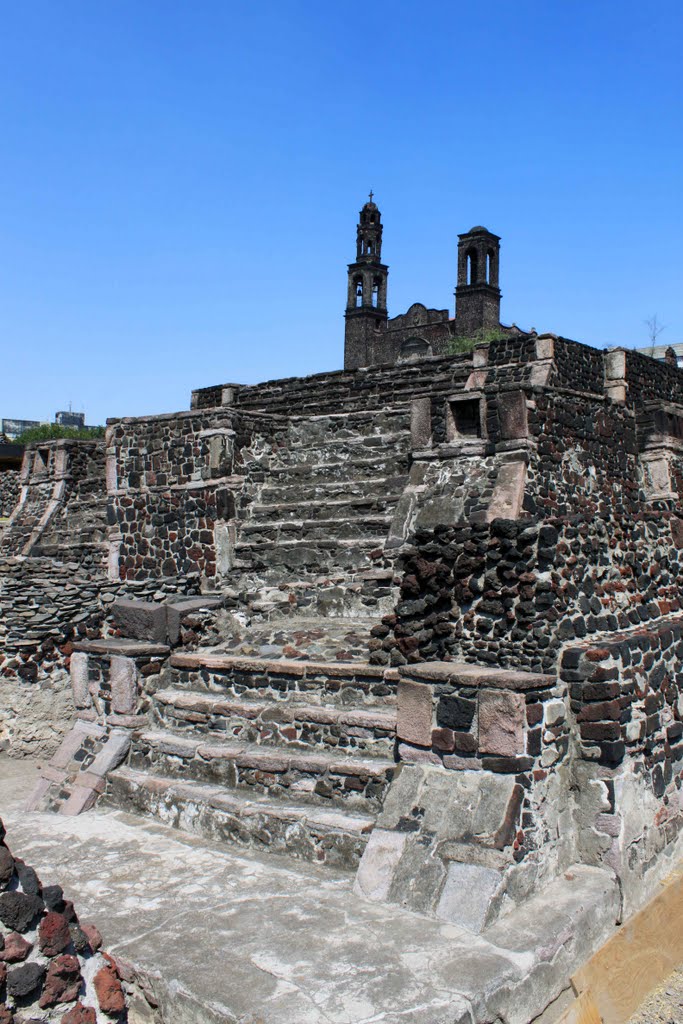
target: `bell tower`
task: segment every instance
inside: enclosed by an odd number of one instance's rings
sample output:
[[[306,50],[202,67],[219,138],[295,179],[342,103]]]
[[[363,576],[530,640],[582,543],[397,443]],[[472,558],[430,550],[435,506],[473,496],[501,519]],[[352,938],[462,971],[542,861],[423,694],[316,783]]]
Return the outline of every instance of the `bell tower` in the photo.
[[[345,348],[344,365],[345,369],[373,364],[373,349],[387,324],[387,289],[388,267],[381,262],[382,232],[381,214],[370,191],[369,199],[360,211],[356,244],[356,261],[348,266],[348,287],[345,317]]]
[[[500,238],[481,226],[476,226],[466,233],[459,235],[458,252],[458,274],[456,292],[455,334],[462,337],[476,337],[477,333],[498,327],[500,322],[499,256]]]

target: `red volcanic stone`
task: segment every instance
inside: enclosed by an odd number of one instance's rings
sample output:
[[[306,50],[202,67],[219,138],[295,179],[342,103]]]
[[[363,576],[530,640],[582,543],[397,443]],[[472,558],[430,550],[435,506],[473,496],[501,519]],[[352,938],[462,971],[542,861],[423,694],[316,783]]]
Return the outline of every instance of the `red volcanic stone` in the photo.
[[[102,946],[102,937],[98,929],[92,924],[83,924],[80,926],[82,931],[85,935],[93,951],[97,951]]]
[[[85,1006],[79,1002],[64,1015],[61,1020],[61,1024],[96,1024],[96,1013],[94,1008]],[[2,1023],[0,1018],[0,1024]]]
[[[586,653],[586,657],[589,661],[596,662],[607,660],[610,656],[610,651],[605,648],[594,648],[588,650]]]
[[[5,963],[0,963],[0,990],[5,982],[7,974],[7,968]]]
[[[15,1018],[12,1012],[4,1002],[0,1006],[0,1024],[13,1024]]]
[[[119,980],[113,967],[107,965],[99,970],[94,978],[94,985],[100,1008],[105,1014],[114,1014],[122,1012],[125,1008],[125,997]]]
[[[16,963],[25,960],[32,948],[32,944],[16,932],[10,932],[4,939],[4,945],[0,953],[0,961],[4,961],[8,963]]]
[[[67,921],[62,914],[50,910],[40,921],[38,932],[38,942],[41,952],[48,956],[55,956],[64,951],[71,942],[71,937]]]
[[[49,964],[39,1004],[43,1009],[62,1003],[71,1002],[77,998],[81,985],[81,977],[80,966],[78,958],[68,954],[64,954],[57,957]]]

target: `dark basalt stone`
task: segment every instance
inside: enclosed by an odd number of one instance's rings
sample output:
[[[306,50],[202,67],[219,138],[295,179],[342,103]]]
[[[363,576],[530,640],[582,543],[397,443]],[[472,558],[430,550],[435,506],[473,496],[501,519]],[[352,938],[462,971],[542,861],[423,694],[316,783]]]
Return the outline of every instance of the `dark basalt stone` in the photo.
[[[15,858],[15,868],[24,893],[32,895],[40,896],[42,887],[41,883],[34,869],[27,865],[20,858]]]
[[[64,908],[63,889],[58,885],[43,886],[42,897],[47,909],[61,912]]]
[[[30,962],[14,968],[8,972],[6,985],[8,994],[19,1000],[31,995],[42,983],[46,969],[44,965],[34,962]]]
[[[44,903],[37,895],[13,891],[0,894],[0,920],[7,928],[21,933],[27,931],[34,920],[44,910]]]

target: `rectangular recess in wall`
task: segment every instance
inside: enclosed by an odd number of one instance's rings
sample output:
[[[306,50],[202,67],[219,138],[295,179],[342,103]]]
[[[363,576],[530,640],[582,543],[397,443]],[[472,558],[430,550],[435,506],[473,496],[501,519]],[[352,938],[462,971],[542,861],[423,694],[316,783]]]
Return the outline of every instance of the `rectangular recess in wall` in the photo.
[[[470,392],[464,395],[451,397],[447,400],[446,417],[447,441],[481,438],[484,433],[483,425],[484,403],[481,395],[474,395]]]

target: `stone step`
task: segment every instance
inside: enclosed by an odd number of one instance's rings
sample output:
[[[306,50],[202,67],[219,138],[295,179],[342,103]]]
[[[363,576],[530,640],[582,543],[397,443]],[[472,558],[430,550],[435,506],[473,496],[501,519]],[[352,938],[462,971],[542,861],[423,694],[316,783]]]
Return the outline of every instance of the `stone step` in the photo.
[[[305,463],[352,462],[369,459],[402,458],[411,453],[410,434],[407,430],[400,433],[365,435],[349,432],[344,436],[324,436],[293,441],[283,458],[287,465]]]
[[[240,593],[240,602],[254,615],[267,619],[306,614],[332,619],[354,617],[369,617],[375,620],[393,611],[398,592],[394,580],[393,569],[370,569],[363,573],[348,573],[344,575],[304,576],[287,579],[281,574],[269,585],[264,583],[262,576],[256,581],[246,574],[237,590],[233,589],[232,594]]]
[[[330,662],[309,660],[253,658],[200,649],[192,652],[179,652],[171,655],[172,688],[218,694],[240,699],[281,701],[354,707],[385,706],[395,704],[398,676],[397,669],[360,662]]]
[[[226,738],[264,746],[278,745],[288,749],[332,749],[370,756],[392,757],[394,749],[396,725],[396,709],[391,707],[356,709],[312,704],[236,699],[227,699],[223,696],[169,689],[157,691],[153,698],[154,712],[160,724],[177,732],[225,734]]]
[[[366,500],[382,498],[389,494],[401,494],[406,483],[407,473],[383,475],[367,479],[357,479],[327,480],[312,482],[301,474],[294,482],[273,484],[271,477],[261,489],[260,503],[270,505],[282,503],[292,503],[315,501],[322,503],[331,500],[353,501],[356,497]]]
[[[195,737],[163,731],[151,730],[137,734],[133,742],[130,759],[131,767],[170,778],[217,783],[232,789],[247,789],[281,799],[291,796],[305,803],[343,804],[348,807],[370,811],[379,810],[384,792],[393,777],[396,765],[393,759],[362,756],[345,756],[342,752],[289,750],[236,741],[221,743],[202,737]]]
[[[392,513],[370,514],[363,517],[346,518],[308,519],[294,519],[275,521],[263,521],[255,518],[240,525],[240,537],[251,544],[276,543],[280,544],[295,541],[313,542],[337,539],[366,538],[386,537],[392,520]],[[300,506],[299,514],[308,510]]]
[[[371,552],[382,552],[386,539],[386,533],[378,536],[323,540],[319,539],[309,542],[305,540],[258,542],[238,541],[235,546],[236,557],[233,567],[238,570],[268,569],[277,571],[278,577],[282,569],[322,573],[341,569],[358,570],[371,567],[374,560],[369,557]]]
[[[123,766],[110,775],[104,801],[123,809],[151,814],[174,827],[201,835],[208,839],[227,842],[261,851],[281,853],[355,872],[374,824],[374,815],[357,813],[286,801],[276,801],[206,783],[192,783],[157,776]]]
[[[341,519],[348,521],[386,513],[390,521],[394,509],[400,497],[400,493],[384,493],[380,495],[361,494],[357,496],[331,497],[284,502],[255,503],[249,508],[252,520],[261,523],[269,522],[278,523],[294,520],[298,521],[303,518],[302,513],[309,522],[330,521]]]
[[[314,484],[326,481],[366,480],[378,477],[394,476],[408,472],[411,457],[408,452],[397,454],[385,450],[372,457],[354,457],[347,460],[339,460],[324,462],[317,460],[298,463],[289,460],[286,465],[270,467],[269,478],[276,483],[290,483],[304,482]]]

